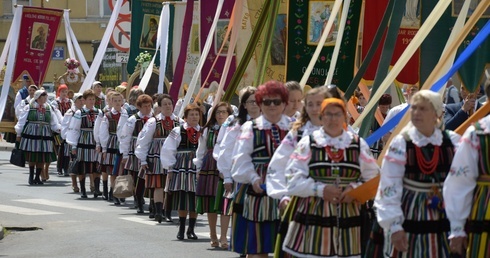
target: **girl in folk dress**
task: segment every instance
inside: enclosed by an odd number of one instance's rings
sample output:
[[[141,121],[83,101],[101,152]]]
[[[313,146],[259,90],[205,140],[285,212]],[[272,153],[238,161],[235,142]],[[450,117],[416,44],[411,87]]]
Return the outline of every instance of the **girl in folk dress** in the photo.
[[[106,105],[106,101],[104,93],[102,93],[102,88],[103,86],[101,82],[99,81],[95,81],[92,85],[92,89],[95,95],[95,102],[94,106],[98,109],[103,109]]]
[[[73,101],[68,98],[68,88],[64,83],[58,87],[57,93],[57,97],[53,103],[53,107],[59,110],[64,119],[66,112],[70,110],[73,105]],[[68,176],[67,168],[70,161],[69,152],[64,151],[68,149],[66,142],[62,137],[61,145],[59,147],[57,165],[58,175],[63,175]],[[64,174],[63,172],[64,169]]]
[[[245,123],[241,128],[241,132],[236,143],[236,150],[233,157],[232,177],[237,182],[241,184],[235,197],[233,205],[232,250],[241,254],[246,254],[250,257],[267,257],[267,253],[273,253],[280,216],[278,207],[279,201],[267,196],[265,191],[266,177],[266,170],[272,156],[289,129],[290,118],[282,114],[288,101],[288,93],[283,83],[271,81],[259,86],[255,95],[256,101],[262,111],[262,115],[256,119]]]
[[[214,148],[213,152],[213,156],[217,161],[217,167],[223,180],[223,184],[225,190],[222,211],[222,216],[231,216],[232,212],[233,194],[236,188],[231,175],[232,159],[236,141],[239,135],[241,125],[247,121],[247,120],[254,119],[260,116],[260,108],[255,101],[255,97],[256,87],[248,86],[241,90],[239,95],[240,103],[238,110],[238,116],[235,118],[230,115],[231,121],[224,122],[218,136],[217,143]],[[220,222],[221,233],[220,238],[220,244],[222,249],[228,249],[227,234],[229,223]]]
[[[117,92],[112,92],[106,96],[108,96],[107,100],[111,105],[112,107],[110,111],[105,112],[99,131],[100,136],[99,136],[102,148],[101,168],[103,177],[103,200],[109,200],[108,181],[108,174],[111,174],[111,186],[114,185],[116,176],[118,176],[113,174],[116,156],[119,152],[119,144],[117,136],[117,130],[123,128],[118,126],[122,114],[127,112],[122,108],[123,102],[123,96]]]
[[[199,139],[199,145],[194,163],[197,166],[198,176],[196,192],[197,200],[197,212],[201,214],[207,213],[208,220],[210,231],[211,247],[219,247],[219,243],[216,232],[217,214],[221,214],[224,190],[223,185],[223,181],[216,166],[216,161],[213,157],[213,150],[216,144],[221,125],[233,112],[231,105],[225,102],[221,102],[213,108],[210,119],[203,128],[203,133]],[[221,225],[228,225],[230,217],[221,215]]]
[[[179,218],[179,231],[177,235],[177,239],[182,240],[184,237],[185,226],[187,214],[189,213],[189,226],[186,233],[188,239],[198,239],[194,232],[197,216],[195,204],[196,204],[195,196],[196,186],[196,166],[191,162],[196,156],[196,152],[200,135],[200,129],[199,122],[201,118],[201,108],[195,104],[189,104],[184,111],[184,118],[186,123],[178,127],[175,127],[165,141],[160,152],[160,158],[163,168],[168,170],[168,191],[171,192],[173,208],[178,210]]]
[[[80,183],[81,198],[87,198],[85,186],[85,181],[86,175],[96,173],[97,162],[96,145],[94,134],[94,128],[97,117],[102,115],[102,112],[98,109],[94,107],[95,101],[95,93],[91,90],[86,90],[83,94],[85,105],[82,109],[76,111],[70,122],[69,130],[67,134],[67,143],[72,146],[71,152],[79,163],[77,171]],[[96,184],[100,181],[100,174],[93,179]],[[98,197],[94,191],[94,198]]]
[[[71,148],[66,141],[68,131],[71,119],[76,111],[82,109],[84,104],[83,97],[82,93],[76,93],[73,98],[73,104],[69,110],[65,112],[61,126],[61,136],[64,140],[64,146],[62,150],[63,154],[69,161],[71,154]],[[77,175],[71,173],[70,175],[72,182],[72,190],[77,193],[78,193],[80,189],[77,185]],[[67,171],[68,169],[69,162],[63,164],[64,171]]]
[[[287,193],[293,197],[288,207],[291,220],[282,247],[283,251],[292,256],[299,257],[360,257],[361,253],[360,232],[360,205],[351,197],[347,193],[364,181],[372,178],[378,174],[379,169],[365,141],[347,130],[347,113],[344,100],[335,98],[328,98],[323,101],[321,107],[321,114],[322,128],[309,135],[304,136],[297,145],[286,168],[287,180]]]
[[[29,177],[28,181],[29,185],[37,184],[42,185],[43,183],[40,178],[41,173],[44,167],[45,163],[49,163],[56,160],[56,156],[53,147],[53,137],[52,132],[60,132],[61,126],[53,113],[50,106],[46,103],[47,99],[47,93],[43,90],[37,90],[34,95],[29,104],[25,106],[23,111],[20,115],[17,123],[14,128],[17,134],[17,140],[19,143],[19,149],[24,151],[26,160],[29,164]]]
[[[444,185],[443,193],[447,215],[451,225],[450,245],[451,251],[464,255],[466,247],[466,257],[474,258],[485,257],[490,257],[490,239],[489,235],[490,231],[489,223],[490,219],[490,209],[488,203],[490,195],[490,115],[487,116],[468,128],[462,137],[460,144],[455,154],[449,174],[446,179]],[[487,99],[490,99],[490,80],[486,81],[485,88]]]
[[[320,119],[321,109],[321,105],[324,99],[331,96],[324,87],[319,87],[311,90],[306,94],[304,107],[297,121],[293,123],[292,127],[273,156],[268,167],[267,176],[267,192],[270,197],[280,200],[279,208],[283,213],[280,226],[279,236],[277,239],[274,253],[275,257],[284,257],[285,255],[282,249],[282,245],[288,225],[291,220],[291,207],[288,208],[288,212],[284,212],[290,201],[290,197],[287,191],[287,179],[288,175],[285,174],[287,164],[298,142],[304,136],[310,135],[316,130],[320,129],[322,124]]]
[[[119,148],[123,155],[121,163],[124,167],[133,177],[136,186],[134,198],[137,211],[137,213],[144,213],[143,207],[144,203],[144,188],[145,184],[144,177],[139,177],[138,174],[141,168],[140,160],[135,155],[136,143],[138,135],[146,123],[153,115],[152,109],[153,105],[152,99],[148,94],[143,94],[138,97],[136,101],[136,105],[139,110],[138,112],[130,117],[123,126],[121,133]]]
[[[384,254],[393,257],[449,257],[450,253],[448,239],[450,228],[443,205],[442,194],[442,186],[447,175],[460,137],[452,131],[444,131],[438,128],[442,114],[443,106],[440,95],[428,90],[421,90],[411,98],[411,122],[392,141],[382,163],[380,181],[374,205],[377,209],[377,219],[384,231],[385,239]]]
[[[161,167],[160,152],[165,140],[173,129],[179,126],[185,122],[173,114],[173,100],[169,94],[162,94],[158,99],[158,104],[161,109],[161,113],[154,117],[150,118],[138,135],[137,146],[135,153],[141,163],[142,170],[146,170],[146,188],[150,189],[154,189],[153,195],[155,206],[155,220],[161,223],[164,217],[167,222],[172,222],[171,217],[171,211],[169,195],[165,196],[164,189],[166,185],[167,177],[167,170]],[[165,203],[165,216],[162,212]]]

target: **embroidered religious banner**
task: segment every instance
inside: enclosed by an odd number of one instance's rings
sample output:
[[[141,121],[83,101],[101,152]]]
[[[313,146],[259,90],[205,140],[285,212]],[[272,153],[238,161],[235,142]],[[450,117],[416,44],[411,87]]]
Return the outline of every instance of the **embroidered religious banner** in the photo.
[[[415,35],[420,27],[421,23],[420,18],[420,4],[419,0],[406,0],[405,9],[396,43],[391,62],[391,65],[394,65],[404,51]],[[378,0],[376,1],[366,1],[365,6],[363,37],[362,48],[362,58],[364,59],[371,45],[386,8],[388,4],[388,0]],[[410,84],[416,84],[419,80],[419,73],[420,53],[418,49],[397,77],[396,80],[401,83]],[[380,44],[366,72],[363,77],[370,85],[374,80],[382,49],[383,44]]]
[[[229,43],[229,38],[225,39],[226,34],[229,24],[230,18],[232,13],[235,0],[225,0],[222,8],[214,35],[209,35],[214,16],[217,8],[218,0],[206,0],[205,3],[201,0],[200,13],[200,39],[201,37],[200,45],[201,49],[204,47],[207,37],[214,37],[210,50],[201,72],[201,81],[203,84],[210,71],[211,75],[204,86],[207,88],[214,81],[219,83],[223,70],[228,50],[227,46]],[[236,68],[236,58],[233,58],[230,68],[229,74],[233,74]],[[233,76],[227,76],[224,90]],[[218,53],[223,43],[225,41],[225,46],[220,54]],[[211,71],[211,67],[215,59],[218,59],[213,69]],[[234,54],[236,57],[236,50]]]
[[[138,64],[144,68],[151,59],[147,63],[141,61],[139,62],[135,60],[139,55],[141,53],[147,52],[154,56],[155,53],[159,19],[162,8],[162,1],[156,0],[133,0],[131,3],[131,38],[129,56],[127,67],[128,74],[134,73]],[[155,66],[159,66],[159,62],[160,58],[158,56],[155,60]]]
[[[20,81],[24,75],[28,75],[32,79],[32,83],[38,85],[42,85],[50,62],[53,49],[56,41],[63,10],[52,9],[32,7],[27,6],[23,7],[22,16],[15,66],[13,74],[13,81]]]
[[[462,7],[464,0],[454,0],[421,46],[421,59],[420,66],[421,81],[425,81],[437,63],[439,58],[448,39],[452,28]],[[490,63],[490,38],[487,38],[463,65],[458,71],[459,78],[464,86],[472,92],[476,91],[485,80],[485,66]],[[487,9],[468,35],[459,48],[456,57],[465,49],[480,30],[488,21],[490,17],[490,8]],[[422,20],[425,20],[436,4],[430,1],[426,2],[422,6],[421,14]],[[470,16],[481,1],[479,0],[474,0],[470,2],[470,7],[467,15]]]
[[[286,80],[291,80],[300,81],[315,50],[319,40],[330,16],[331,11],[335,1],[297,0],[289,2],[287,52],[286,69],[287,73]],[[346,90],[354,74],[355,57],[357,42],[362,1],[360,0],[352,0],[350,6],[341,8],[349,8],[338,59],[332,82],[342,90]],[[313,86],[323,85],[326,79],[337,35],[342,32],[338,32],[341,11],[340,11],[327,38],[326,42],[306,84]]]

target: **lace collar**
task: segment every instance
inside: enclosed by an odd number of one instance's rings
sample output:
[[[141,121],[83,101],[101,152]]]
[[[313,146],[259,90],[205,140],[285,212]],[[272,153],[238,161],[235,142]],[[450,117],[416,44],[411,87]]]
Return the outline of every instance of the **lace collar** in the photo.
[[[334,137],[329,136],[324,130],[325,129],[321,128],[320,129],[313,132],[313,138],[317,144],[323,147],[328,146],[334,147],[338,149],[344,149],[348,147],[352,141],[353,137],[354,136],[350,133],[344,130],[340,136]]]
[[[414,144],[419,147],[423,147],[429,144],[431,144],[435,146],[439,146],[441,145],[443,140],[443,136],[441,130],[437,128],[435,128],[434,133],[429,137],[426,136],[421,133],[414,127],[413,127],[408,130],[408,135]]]
[[[487,116],[479,120],[479,123],[484,132],[484,133],[489,134],[490,134],[490,116]]]
[[[138,111],[137,114],[139,118],[142,118],[146,116],[142,114],[141,111]],[[150,114],[149,114],[145,117],[151,118],[153,115],[153,111],[151,111]]]
[[[263,117],[262,115],[255,119],[258,129],[262,130],[266,129],[264,130],[270,129],[272,124],[270,121],[266,120],[264,116]],[[289,129],[290,119],[288,116],[284,115],[283,114],[279,122],[276,123],[276,125],[278,125],[281,130],[287,130]]]
[[[183,125],[184,130],[185,129],[189,128],[189,126],[187,122],[186,121]],[[195,130],[200,131],[201,129],[200,125],[196,125],[198,126],[194,127]]]
[[[311,121],[307,121],[307,123],[300,129],[303,131],[303,135],[309,135],[313,133],[315,131],[321,128],[321,126],[317,126],[312,124]]]
[[[115,115],[121,113],[122,113],[122,109],[119,113],[115,108],[111,108],[111,113]]]

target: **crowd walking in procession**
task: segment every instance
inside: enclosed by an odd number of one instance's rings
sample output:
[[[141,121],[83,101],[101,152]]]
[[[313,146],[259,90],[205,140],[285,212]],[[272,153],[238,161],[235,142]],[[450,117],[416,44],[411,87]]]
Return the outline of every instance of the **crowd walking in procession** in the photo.
[[[257,87],[244,87],[240,92],[237,106],[224,102],[208,103],[209,109],[199,101],[182,106],[183,118],[174,111],[175,103],[170,95],[161,93],[150,96],[136,87],[130,89],[123,86],[103,92],[103,84],[95,80],[92,88],[68,98],[68,86],[59,85],[56,98],[50,104],[46,91],[32,84],[16,103],[16,148],[23,151],[29,172],[27,184],[49,186],[49,175],[42,175],[51,162],[57,162],[57,175],[71,177],[71,189],[83,199],[99,197],[117,206],[126,205],[126,198],[120,196],[116,187],[122,176],[129,176],[136,213],[145,214],[158,223],[178,223],[175,239],[198,240],[195,230],[198,215],[207,214],[210,247],[236,252],[240,256],[257,257],[345,257],[490,257],[489,221],[490,143],[490,114],[471,125],[462,136],[445,128],[445,104],[442,94],[427,90],[420,90],[416,84],[409,87],[410,122],[389,142],[385,136],[380,144],[380,167],[372,153],[372,149],[351,125],[348,102],[334,85],[320,86],[306,91],[296,82],[269,81]],[[360,202],[352,192],[379,176],[379,185],[372,201]],[[388,112],[388,120],[407,105]],[[490,98],[490,79],[484,85],[486,95]],[[362,112],[364,107],[358,101],[356,109]],[[172,211],[177,211],[178,217],[172,218]]]

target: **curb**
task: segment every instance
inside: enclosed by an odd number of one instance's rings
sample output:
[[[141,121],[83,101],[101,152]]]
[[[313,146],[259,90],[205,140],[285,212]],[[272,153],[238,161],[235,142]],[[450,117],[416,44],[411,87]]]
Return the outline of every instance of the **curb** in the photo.
[[[1,241],[4,237],[4,230],[3,226],[0,226],[0,239]]]

